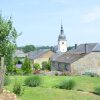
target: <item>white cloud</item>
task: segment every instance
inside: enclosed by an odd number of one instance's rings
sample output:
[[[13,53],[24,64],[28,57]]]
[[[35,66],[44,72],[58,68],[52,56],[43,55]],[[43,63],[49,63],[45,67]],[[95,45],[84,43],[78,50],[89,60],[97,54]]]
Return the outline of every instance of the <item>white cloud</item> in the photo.
[[[89,23],[97,20],[100,19],[100,7],[97,7],[95,8],[90,12],[82,16],[82,19],[81,19],[83,23]]]

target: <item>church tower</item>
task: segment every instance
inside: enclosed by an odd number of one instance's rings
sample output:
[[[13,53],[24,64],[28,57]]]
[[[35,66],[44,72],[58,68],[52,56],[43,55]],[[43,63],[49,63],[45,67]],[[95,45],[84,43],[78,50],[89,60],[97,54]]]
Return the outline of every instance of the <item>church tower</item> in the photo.
[[[64,34],[63,25],[61,25],[60,36],[59,34],[58,41],[58,52],[63,52],[63,53],[67,51],[67,43],[66,36]]]

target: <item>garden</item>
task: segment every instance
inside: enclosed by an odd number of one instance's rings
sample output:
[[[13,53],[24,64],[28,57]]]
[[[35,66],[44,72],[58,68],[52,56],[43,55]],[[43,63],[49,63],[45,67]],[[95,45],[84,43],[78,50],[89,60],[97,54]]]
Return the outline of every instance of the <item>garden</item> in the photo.
[[[18,100],[81,100],[100,100],[100,77],[81,76],[52,76],[38,75],[40,76],[35,75],[23,76],[15,75],[17,76],[9,76],[10,81],[8,83],[10,84],[6,84],[5,89],[6,89],[17,94]]]

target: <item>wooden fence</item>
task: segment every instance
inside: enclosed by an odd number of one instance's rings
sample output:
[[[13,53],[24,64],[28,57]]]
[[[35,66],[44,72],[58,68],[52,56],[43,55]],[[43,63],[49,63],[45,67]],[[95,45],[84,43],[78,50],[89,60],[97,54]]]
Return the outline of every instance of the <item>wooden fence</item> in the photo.
[[[0,91],[1,93],[3,88],[4,82],[4,78],[5,70],[4,61],[4,57],[0,57]]]

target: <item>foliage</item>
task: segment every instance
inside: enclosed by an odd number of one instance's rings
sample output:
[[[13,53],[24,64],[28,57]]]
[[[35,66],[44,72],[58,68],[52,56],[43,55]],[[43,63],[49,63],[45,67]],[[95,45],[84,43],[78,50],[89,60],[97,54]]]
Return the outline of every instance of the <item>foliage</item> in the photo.
[[[33,45],[25,45],[27,46],[19,47],[18,48],[19,50],[23,50],[24,54],[25,53],[32,51],[35,51],[36,49],[37,48]]]
[[[46,62],[45,60],[43,63],[42,61],[42,69],[45,70],[51,70],[51,65],[50,61]]]
[[[40,64],[36,63],[34,63],[33,66],[35,69],[35,70],[39,70],[40,68]]]
[[[71,76],[71,73],[69,72],[63,71],[61,75],[64,76]]]
[[[16,30],[13,26],[11,17],[7,19],[5,19],[2,15],[1,13],[0,16],[0,53],[5,56],[5,63],[7,67],[9,67],[10,67],[10,70],[9,69],[9,68],[7,68],[7,71],[13,71],[11,69],[11,68],[13,66],[12,59],[13,61],[12,54],[13,54],[16,47],[16,40],[19,34],[18,34]]]
[[[27,78],[26,77],[25,84],[26,85],[32,87],[36,87],[40,85],[41,83],[41,77],[36,75],[32,76],[31,76]]]
[[[62,81],[61,81],[59,85],[57,85],[57,88],[64,89],[71,90],[75,87],[75,83],[74,80],[70,79],[66,79]]]
[[[58,76],[60,74],[57,72],[55,72],[55,76]]]
[[[43,49],[51,49],[51,47],[49,46],[41,46],[36,48],[38,49],[36,50]]]
[[[100,95],[100,85],[99,87],[95,87],[94,89],[94,93]]]
[[[23,73],[22,69],[18,68],[15,66],[14,65],[13,72],[14,76],[15,74],[18,75],[23,75]]]
[[[10,80],[9,76],[6,76],[5,74],[4,79],[4,86],[6,86],[10,84]]]
[[[24,74],[28,74],[32,72],[31,64],[30,60],[26,57],[25,58],[21,68]]]
[[[99,86],[100,80],[100,78],[99,77],[95,77],[91,78],[93,77],[83,76],[42,76],[42,78],[43,82],[42,82],[41,86],[35,88],[33,87],[27,87],[26,85],[24,93],[22,96],[18,97],[19,100],[33,100],[34,97],[34,100],[52,100],[50,99],[55,100],[66,100],[67,97],[68,99],[69,100],[100,100],[100,96],[91,94],[90,92],[89,94],[89,91],[93,91],[93,88]],[[58,89],[54,88],[55,85],[66,78],[71,78],[76,82],[77,86],[75,86],[74,90],[68,91],[67,91],[63,89]],[[21,76],[23,75],[19,76],[19,75],[14,78],[15,76],[10,76],[11,80],[12,78],[10,85],[6,86],[6,89],[11,91],[13,87],[13,85],[16,79],[17,77],[17,82],[18,81],[23,84],[24,80],[29,76]],[[79,91],[77,91],[77,89],[82,89]],[[81,91],[81,90],[85,91],[85,93]],[[90,85],[88,84],[91,83]],[[46,94],[47,92],[47,96]]]
[[[20,58],[16,57],[14,59],[14,65],[18,64],[19,59]]]
[[[14,93],[19,96],[23,94],[24,89],[22,87],[21,83],[17,82],[16,81],[13,87],[13,93]]]
[[[86,72],[82,75],[85,75],[93,77],[97,77],[99,76],[95,73],[91,72]]]

